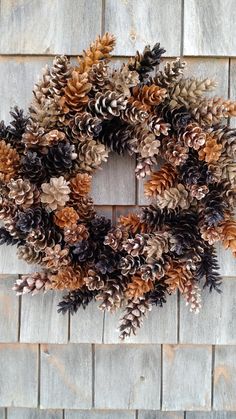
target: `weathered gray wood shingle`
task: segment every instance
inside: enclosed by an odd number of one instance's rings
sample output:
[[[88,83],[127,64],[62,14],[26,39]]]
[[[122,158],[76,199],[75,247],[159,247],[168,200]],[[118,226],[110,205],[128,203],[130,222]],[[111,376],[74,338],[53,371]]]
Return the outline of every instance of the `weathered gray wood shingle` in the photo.
[[[36,409],[16,408],[9,408],[7,412],[7,418],[10,419],[63,419],[63,414],[62,410],[44,410]]]
[[[215,410],[231,410],[236,411],[236,396],[235,398],[236,390],[236,346],[218,346],[215,350],[214,382],[214,389],[213,406]]]
[[[18,338],[19,318],[19,298],[16,298],[15,294],[12,290],[13,285],[18,276],[12,277],[4,277],[0,278],[0,342],[17,342]]]

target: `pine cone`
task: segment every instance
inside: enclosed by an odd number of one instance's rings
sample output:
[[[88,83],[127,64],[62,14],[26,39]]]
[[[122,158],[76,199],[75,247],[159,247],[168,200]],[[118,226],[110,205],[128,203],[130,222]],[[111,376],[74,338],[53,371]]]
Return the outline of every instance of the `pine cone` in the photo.
[[[131,255],[126,255],[126,256],[121,258],[119,265],[119,267],[121,270],[122,275],[126,276],[130,275],[134,275],[137,271],[139,271],[141,265],[141,261],[140,257],[134,257]]]
[[[131,300],[128,304],[124,315],[120,322],[120,337],[123,341],[127,336],[130,336],[133,332],[134,336],[136,334],[136,330],[142,326],[143,322],[143,317],[147,315],[147,312],[151,310],[152,308],[151,304],[148,301],[147,297],[139,297],[139,298]]]
[[[79,262],[85,262],[93,260],[95,255],[96,250],[95,247],[95,243],[91,241],[87,240],[83,240],[75,244],[73,251],[74,259]]]
[[[7,144],[4,140],[0,141],[0,181],[4,182],[8,182],[17,175],[18,170],[19,166],[19,155],[16,150],[12,148],[9,144]]]
[[[146,182],[145,185],[144,190],[145,188],[145,194],[147,197],[154,198],[159,194],[163,193],[164,189],[168,189],[174,185],[177,175],[176,171],[175,171],[174,167],[167,163],[161,167],[161,169],[157,172],[152,173],[151,179]]]
[[[37,207],[33,208],[30,208],[22,212],[20,211],[18,212],[16,220],[16,225],[17,229],[21,231],[23,233],[27,233],[34,229],[36,229],[43,223],[43,219],[44,215],[43,210],[41,207]]]
[[[190,112],[183,106],[176,108],[172,109],[167,105],[165,106],[160,108],[160,111],[164,120],[171,125],[174,130],[178,131],[185,128],[190,122],[192,120],[192,116]],[[158,108],[156,111],[157,111],[158,114]]]
[[[154,288],[153,284],[154,283],[150,280],[145,281],[137,274],[131,278],[131,282],[129,282],[127,288],[125,292],[125,296],[129,299],[138,298],[142,296],[146,293],[150,291]]]
[[[205,185],[199,186],[201,185],[192,185],[189,187],[190,193],[190,195],[198,200],[200,200],[204,198],[209,191],[209,188]]]
[[[160,142],[157,137],[153,134],[144,129],[139,135],[138,137],[139,143],[138,150],[142,158],[151,158],[158,155],[159,153]]]
[[[54,274],[49,274],[49,278],[51,282],[52,289],[63,290],[65,289],[74,290],[80,289],[85,283],[84,278],[85,274],[80,266],[78,266],[74,268],[70,266],[66,266],[66,267],[62,269],[58,272]]]
[[[101,92],[97,92],[94,99],[92,99],[89,103],[89,108],[91,111],[99,116],[102,116],[103,119],[111,119],[114,117],[120,116],[122,110],[125,110],[127,103],[127,101],[124,96],[116,93],[116,92],[107,90],[109,91],[107,91],[103,93]]]
[[[167,253],[169,249],[169,236],[168,232],[164,231],[165,232],[156,233],[152,234],[147,241],[145,248],[146,258],[146,262],[151,264],[156,262],[157,261],[162,257],[163,253]]]
[[[101,132],[99,136],[99,141],[110,149],[110,150],[120,154],[124,153],[127,150],[129,154],[133,154],[133,150],[136,149],[136,145],[137,141],[136,136],[134,131],[134,127],[122,122],[119,118],[115,118],[107,123],[103,123],[103,127]]]
[[[101,310],[105,310],[113,313],[114,312],[121,307],[124,300],[124,291],[126,284],[126,280],[119,275],[117,275],[108,279],[105,286],[104,287],[96,297],[96,301],[101,301],[101,305],[100,303],[99,307]]]
[[[180,132],[180,139],[182,140],[186,147],[190,147],[195,149],[196,150],[197,150],[205,144],[206,140],[206,134],[198,124],[194,122],[193,122],[189,124]]]
[[[39,273],[34,273],[26,275],[24,275],[19,279],[17,279],[14,285],[13,290],[16,291],[16,295],[22,295],[30,293],[33,295],[39,294],[37,293],[42,292],[46,292],[47,290],[51,289],[51,284],[49,279],[46,273],[41,272]]]
[[[144,123],[146,119],[147,121],[148,116],[148,112],[146,110],[146,106],[144,105],[140,102],[136,100],[132,101],[129,101],[124,111],[121,112],[121,119],[129,124],[134,125],[138,123]]]
[[[86,173],[78,173],[74,178],[70,179],[70,186],[72,195],[74,200],[82,196],[85,196],[89,193],[91,188],[92,176]]]
[[[41,185],[42,191],[41,198],[41,202],[46,205],[46,208],[50,209],[48,210],[53,210],[60,209],[65,206],[66,202],[69,201],[69,197],[70,189],[68,186],[68,182],[66,182],[63,176],[61,176],[57,178],[51,178],[49,183],[44,183]]]
[[[81,196],[80,198],[78,197],[74,206],[78,215],[79,215],[79,219],[82,221],[88,221],[92,219],[95,215],[94,203],[93,202],[92,198],[91,198],[87,196]]]
[[[61,313],[66,314],[68,312],[72,315],[76,313],[81,305],[84,309],[85,309],[89,303],[89,302],[93,300],[94,296],[94,292],[89,291],[86,287],[82,287],[81,289],[70,292],[68,295],[64,296],[62,301],[58,304],[58,313],[63,312]]]
[[[138,156],[137,163],[135,170],[136,177],[139,179],[141,179],[151,174],[153,170],[153,167],[157,165],[158,164],[156,156],[151,157],[143,158]]]
[[[165,190],[161,195],[157,195],[156,200],[157,206],[161,209],[167,208],[170,209],[175,209],[178,207],[182,208],[180,209],[185,209],[189,208],[191,201],[190,197],[188,192],[183,185],[179,183],[174,187]]]
[[[221,240],[222,234],[223,227],[220,225],[216,227],[211,227],[204,225],[200,227],[201,237],[211,245],[212,245]]]
[[[110,247],[115,251],[120,251],[122,248],[123,241],[127,239],[128,237],[128,233],[124,228],[120,227],[113,227],[108,233],[106,237],[105,238],[104,243],[105,245]]]
[[[72,135],[75,139],[79,139],[82,136],[97,137],[99,134],[102,128],[102,120],[95,116],[95,117],[88,112],[85,112],[81,113],[77,113],[74,118],[70,123],[72,131]]]
[[[173,262],[171,266],[167,271],[165,277],[165,282],[168,286],[168,293],[172,293],[176,292],[177,288],[181,293],[184,293],[185,287],[188,282],[192,279],[192,274],[190,270],[188,270],[186,266],[181,264],[177,262]]]
[[[100,216],[96,215],[89,223],[89,233],[92,240],[97,241],[103,241],[106,235],[109,231],[111,227],[111,220],[103,216]]]
[[[168,161],[171,165],[176,166],[180,166],[184,164],[188,158],[189,149],[186,145],[185,146],[181,140],[174,137],[170,138],[166,137],[162,139],[161,146],[161,153],[162,157]]]
[[[163,119],[156,115],[153,115],[151,114],[148,119],[148,127],[152,133],[158,136],[162,135],[167,136],[170,129],[170,124],[165,122]]]
[[[228,208],[228,203],[225,198],[225,194],[223,194],[224,186],[223,184],[213,184],[210,189],[208,193],[202,200],[203,210],[201,211],[201,215],[202,223],[210,227],[213,226],[217,226],[224,218],[225,212]]]
[[[218,124],[225,118],[229,116],[229,106],[230,101],[229,101],[216,97],[208,99],[207,97],[203,99],[199,102],[191,105],[191,112],[193,116],[196,120],[201,126],[212,126]]]
[[[72,69],[69,60],[66,56],[62,55],[60,56],[56,56],[53,61],[53,65],[50,70],[51,80],[51,85],[50,90],[51,94],[56,96],[58,97],[62,96],[63,92],[63,89],[66,87],[68,79],[71,77]]]
[[[40,184],[45,180],[46,176],[45,168],[43,164],[42,158],[38,156],[36,152],[33,152],[29,151],[21,160],[21,168],[20,172],[23,178],[28,179],[31,183]]]
[[[62,249],[60,244],[57,244],[53,247],[46,247],[44,251],[45,252],[45,256],[43,257],[42,262],[45,264],[46,268],[55,271],[62,268],[62,267],[67,266],[70,262],[70,258],[68,257],[69,251],[69,249],[67,248]]]
[[[103,289],[105,283],[101,276],[96,272],[92,269],[89,269],[86,276],[84,278],[85,283],[88,289],[92,291],[97,290]]]
[[[100,166],[103,161],[106,162],[108,157],[108,153],[105,148],[103,144],[97,144],[95,140],[89,139],[90,140],[81,141],[78,145],[78,150],[77,148],[78,155],[79,169],[89,172],[90,172],[96,169]]]
[[[127,239],[123,244],[123,249],[129,254],[134,257],[139,256],[143,254],[145,250],[144,251],[147,241],[147,235],[143,234],[137,234],[133,237],[135,238]]]
[[[153,71],[155,67],[157,67],[160,63],[161,59],[161,55],[166,52],[165,49],[164,49],[160,47],[160,43],[156,43],[152,49],[151,50],[149,45],[146,46],[142,54],[138,52],[137,52],[135,57],[130,59],[129,64],[129,68],[131,71],[135,70],[139,73],[141,81],[145,79],[149,73]]]
[[[68,113],[70,111],[79,112],[83,110],[86,106],[89,100],[88,93],[90,92],[92,85],[88,81],[88,77],[87,73],[80,74],[79,72],[74,70],[71,75],[67,82],[67,85],[64,90],[65,94],[60,101],[60,105],[62,106],[64,113]]]
[[[138,232],[145,233],[148,226],[140,220],[140,215],[133,213],[131,213],[126,216],[120,216],[118,220],[118,226],[120,226],[126,229],[127,231],[132,233],[133,234],[140,233]]]
[[[68,142],[62,142],[50,148],[45,158],[45,165],[48,171],[50,177],[53,177],[68,172],[72,168],[73,162],[77,157],[77,155],[74,150],[74,146],[72,145]]]
[[[16,106],[10,112],[11,117],[13,118],[9,125],[6,127],[3,121],[1,122],[0,123],[0,138],[4,140],[14,148],[15,148],[18,153],[21,153],[24,149],[24,145],[22,141],[22,136],[25,131],[26,126],[28,122],[28,117],[24,115],[24,111]]]
[[[150,206],[142,208],[142,211],[140,219],[142,223],[144,223],[151,228],[152,228],[152,230],[167,223],[167,222],[171,223],[175,218],[175,214],[176,214],[174,210],[168,210],[166,209],[162,210],[155,205],[150,205]]]
[[[137,86],[136,85],[133,89],[133,97],[144,105],[146,106],[147,110],[151,108],[152,106],[156,106],[163,102],[167,94],[166,89],[160,87],[155,85],[154,85],[149,86],[145,85],[141,87]]]
[[[170,92],[170,106],[175,107],[180,106],[178,105],[183,105],[187,107],[191,104],[198,103],[201,98],[205,92],[214,90],[217,84],[215,81],[207,78],[202,80],[194,79],[183,78],[177,82],[173,87]]]
[[[20,178],[16,179],[18,180],[12,180],[8,183],[9,193],[9,198],[13,200],[16,205],[20,206],[25,209],[30,207],[38,202],[39,194],[39,192],[37,188],[27,180],[24,180]]]
[[[230,249],[232,252],[234,257],[236,257],[236,222],[233,220],[228,220],[221,223],[222,231],[222,241],[225,248],[226,249]]]
[[[84,224],[77,224],[79,225],[74,225],[69,229],[65,229],[64,234],[64,241],[70,245],[74,245],[80,241],[83,240],[87,240],[89,236],[88,230]]]
[[[58,210],[55,212],[54,219],[55,224],[61,228],[65,228],[68,229],[73,227],[77,222],[79,218],[79,216],[73,207],[65,207],[60,210]]]
[[[129,66],[128,68],[127,64],[123,64],[123,65],[119,70],[115,70],[112,74],[109,85],[110,90],[114,90],[121,94],[122,94],[127,97],[130,97],[131,93],[130,88],[139,84],[139,76],[138,72],[134,71],[130,71]]]
[[[86,51],[84,51],[82,58],[78,58],[79,62],[79,66],[78,70],[80,73],[84,73],[84,72],[89,70],[93,65],[99,62],[99,60],[109,59],[110,57],[110,53],[113,49],[115,45],[115,37],[108,33],[106,33],[102,36],[98,36],[95,41],[90,46]]]
[[[200,289],[195,282],[191,281],[187,281],[189,282],[186,282],[185,287],[182,294],[186,302],[186,305],[190,305],[190,312],[200,313],[199,312],[199,311],[201,307],[201,291]]]
[[[155,282],[155,286],[154,288],[148,295],[148,300],[150,304],[162,307],[165,302],[166,304],[166,298],[167,286],[163,280],[162,280]]]
[[[200,186],[205,185],[212,181],[213,177],[210,171],[209,170],[208,165],[203,161],[199,161],[198,156],[196,152],[192,152],[194,153],[189,153],[188,159],[186,161],[180,168],[179,170],[180,174],[182,180],[185,185],[196,185]]]
[[[186,66],[186,62],[180,60],[180,58],[176,58],[174,61],[170,62],[167,61],[165,65],[163,70],[158,72],[154,79],[153,78],[154,83],[161,87],[167,88],[174,84],[181,77]]]
[[[27,244],[19,246],[17,252],[17,254],[18,258],[23,260],[29,264],[41,264],[42,260],[42,253],[34,248],[29,244],[27,242]]]
[[[108,62],[105,60],[101,61],[97,63],[92,65],[91,69],[89,71],[88,75],[88,79],[92,86],[92,91],[94,92],[103,91],[109,81],[108,66]]]
[[[213,130],[209,132],[213,135],[213,137],[219,138],[218,139],[219,144],[222,144],[223,148],[223,151],[226,152],[227,156],[231,158],[233,157],[234,161],[236,158],[236,133],[235,129],[232,129],[226,126],[222,127],[220,127],[217,129],[213,128]]]
[[[219,144],[217,138],[213,137],[209,134],[208,133],[206,140],[206,142],[205,147],[198,151],[199,158],[200,160],[204,160],[208,163],[212,163],[218,161],[220,157],[222,148],[222,144]]]

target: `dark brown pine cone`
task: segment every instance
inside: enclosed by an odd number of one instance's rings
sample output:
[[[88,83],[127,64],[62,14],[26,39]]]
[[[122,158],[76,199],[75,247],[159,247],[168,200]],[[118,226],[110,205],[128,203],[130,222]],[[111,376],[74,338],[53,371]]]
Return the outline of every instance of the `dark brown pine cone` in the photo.
[[[23,178],[27,179],[32,183],[38,183],[40,184],[45,181],[46,175],[45,167],[44,167],[42,158],[38,156],[36,152],[34,152],[28,151],[26,155],[21,159],[21,173]]]
[[[208,168],[208,166],[205,161],[200,161],[198,158],[197,152],[193,150],[191,150],[187,159],[183,165],[179,169],[182,180],[185,185],[205,185],[209,183],[212,179],[212,175]]]
[[[125,123],[121,122],[119,118],[114,118],[111,122],[103,124],[102,130],[99,135],[99,141],[106,146],[112,151],[116,152],[120,155],[126,151],[128,151],[131,155],[137,146],[137,139],[134,131],[134,127],[131,126]]]
[[[88,225],[90,236],[94,241],[103,241],[106,234],[107,234],[111,227],[111,220],[106,218],[107,217],[99,216],[95,216],[88,224]]]
[[[69,171],[72,167],[73,161],[76,159],[77,155],[74,151],[74,146],[67,142],[60,142],[59,144],[54,146],[49,149],[48,153],[45,158],[45,165],[50,176],[53,177],[59,176],[64,173]]]
[[[18,243],[19,241],[19,239],[15,237],[13,237],[5,227],[0,227],[0,245],[5,245],[3,244],[9,245],[13,245]]]
[[[148,235],[143,234],[136,234],[135,237],[127,240],[123,243],[123,249],[129,254],[134,257],[142,255],[144,253],[146,244],[147,244]]]
[[[127,239],[128,237],[128,233],[124,228],[118,227],[113,227],[108,233],[106,237],[105,236],[104,244],[111,247],[114,251],[118,251],[122,249],[122,247],[123,241]]]
[[[133,257],[132,255],[128,255],[126,256],[121,258],[119,265],[119,267],[121,270],[122,275],[126,276],[128,275],[132,275],[139,271],[141,265],[141,261],[140,257]]]
[[[85,309],[89,303],[90,302],[95,298],[96,292],[88,290],[85,286],[80,289],[72,291],[67,295],[63,297],[63,299],[58,305],[58,313],[60,313],[64,314],[68,312],[72,315],[76,313],[81,306]]]
[[[117,274],[117,275],[112,276],[107,280],[106,284],[101,291],[96,297],[96,300],[101,302],[99,306],[100,309],[112,312],[114,312],[121,307],[124,300],[124,291],[127,284],[123,277],[121,275]]]
[[[94,259],[95,249],[94,242],[87,240],[83,240],[78,243],[77,243],[73,249],[73,251],[74,259],[78,261],[79,262],[86,262],[91,260]]]
[[[99,92],[97,93],[94,99],[92,99],[89,103],[89,109],[95,114],[101,117],[103,117],[103,119],[112,119],[112,118],[120,115],[121,111],[125,109],[127,102],[123,95],[118,95],[116,92],[110,91],[103,92],[105,93]]]
[[[170,124],[174,130],[178,131],[183,128],[185,128],[187,124],[191,121],[192,117],[190,113],[188,111],[184,106],[177,108],[172,109],[167,105],[160,109],[163,117],[165,121],[166,122]]]
[[[44,210],[40,207],[36,207],[34,208],[30,208],[26,210],[23,212],[18,212],[17,216],[16,227],[23,233],[27,233],[31,231],[33,229],[37,229],[43,221],[44,214]]]
[[[147,312],[151,310],[152,307],[148,300],[146,296],[144,297],[140,297],[132,300],[127,304],[124,315],[120,321],[120,338],[123,340],[132,334],[136,334],[137,329],[141,327],[143,323],[143,317],[147,315]]]
[[[82,136],[85,135],[93,137],[97,137],[99,134],[102,128],[102,121],[100,118],[92,116],[89,112],[85,112],[81,113],[77,113],[74,118],[71,122],[70,124],[72,136],[76,139],[78,139]]]
[[[75,201],[73,201],[73,200],[69,202],[69,205],[72,205],[76,210],[77,214],[78,214],[81,221],[87,221],[91,220],[95,216],[95,212],[94,205],[92,198],[88,196],[77,196]]]

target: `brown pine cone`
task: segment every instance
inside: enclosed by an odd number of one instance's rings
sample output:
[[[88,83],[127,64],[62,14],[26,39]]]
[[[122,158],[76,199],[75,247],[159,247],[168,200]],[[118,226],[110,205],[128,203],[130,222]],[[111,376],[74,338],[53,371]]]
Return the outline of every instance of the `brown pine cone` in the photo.
[[[84,171],[90,172],[96,169],[100,166],[103,161],[106,162],[108,157],[108,152],[103,144],[99,144],[95,141],[91,139],[88,139],[83,141],[79,142],[77,150],[78,156],[78,168]]]
[[[19,279],[17,279],[13,287],[13,290],[16,291],[16,295],[19,295],[31,293],[32,295],[36,295],[40,292],[45,292],[50,289],[51,289],[51,284],[49,279],[46,273],[42,272],[38,272],[40,273],[35,273],[24,275]]]
[[[161,151],[162,157],[168,161],[168,162],[174,166],[178,166],[184,164],[188,157],[189,148],[185,145],[178,139],[174,137],[167,137],[162,139],[161,146]]]
[[[66,266],[70,263],[70,259],[68,255],[69,253],[69,249],[67,248],[62,249],[60,244],[57,244],[53,247],[46,247],[44,251],[45,255],[42,260],[42,261],[46,266],[46,268],[52,270],[56,270],[60,269],[65,266]]]
[[[69,59],[64,55],[60,55],[62,56],[56,56],[53,61],[53,65],[50,70],[51,79],[51,83],[50,92],[53,96],[61,97],[63,93],[63,89],[66,87],[68,79],[71,77],[72,69]]]
[[[16,179],[18,180],[12,180],[8,183],[9,193],[9,198],[12,199],[17,206],[21,206],[23,208],[28,208],[39,201],[39,192],[36,186],[32,184],[27,180],[24,180],[20,178]]]
[[[201,237],[211,245],[212,245],[220,240],[221,240],[223,228],[222,226],[216,226],[210,227],[206,225],[204,225],[200,227]]]
[[[73,207],[65,207],[61,209],[56,211],[54,217],[54,223],[61,228],[70,228],[78,222],[79,216]]]
[[[161,87],[170,88],[170,86],[174,84],[182,75],[185,67],[186,67],[187,63],[183,61],[180,60],[180,58],[176,58],[174,61],[170,62],[166,62],[163,70],[159,71],[158,72],[156,76],[154,78],[154,83]]]
[[[222,232],[221,239],[225,248],[226,249],[230,249],[232,252],[234,257],[236,257],[236,222],[233,220],[227,220],[220,224],[220,225],[222,228]]]
[[[102,121],[99,117],[94,117],[91,113],[87,112],[83,112],[81,113],[77,113],[70,123],[71,129],[71,133],[74,139],[78,141],[82,136],[97,137],[100,132],[102,128]]]
[[[71,78],[67,80],[67,85],[64,90],[65,94],[60,100],[59,102],[65,114],[71,111],[79,112],[85,108],[89,100],[88,93],[90,92],[92,85],[88,81],[88,77],[87,73],[80,74],[79,72],[74,70],[72,73]]]
[[[185,209],[189,208],[191,202],[191,198],[188,192],[182,184],[177,184],[176,186],[165,190],[164,191],[161,195],[157,195],[156,199],[156,203],[159,208],[162,209],[166,208],[169,209],[174,209],[178,207],[182,208],[180,209]]]
[[[149,86],[145,85],[141,87],[137,86],[136,85],[133,89],[133,97],[138,100],[143,104],[147,106],[150,109],[151,106],[154,106],[159,104],[164,101],[165,98],[167,94],[166,89],[160,87],[156,85],[153,85]]]
[[[115,45],[115,37],[108,33],[106,33],[102,36],[98,36],[96,39],[90,46],[86,51],[84,51],[82,58],[78,57],[79,63],[78,71],[83,74],[85,71],[89,71],[90,68],[101,60],[108,59],[110,58],[110,52],[111,52]]]
[[[135,234],[139,232],[141,233],[145,233],[147,229],[147,225],[141,221],[139,214],[131,213],[126,216],[120,216],[118,220],[118,226],[120,226],[124,227],[127,231],[133,233],[131,234]]]
[[[106,284],[96,297],[95,297],[97,301],[101,301],[99,307],[101,310],[105,310],[110,312],[112,313],[116,311],[121,307],[124,301],[124,290],[126,285],[126,281],[122,278],[123,277],[119,275],[113,278],[112,277],[107,280]]]
[[[168,163],[165,163],[158,172],[156,172],[152,173],[151,178],[145,183],[144,190],[146,196],[150,198],[154,198],[159,194],[161,194],[164,190],[169,188],[173,186],[177,177],[177,174],[173,166]]]
[[[26,245],[19,246],[17,252],[17,254],[18,258],[23,260],[29,264],[41,264],[42,260],[42,253],[39,251],[38,251],[29,244],[24,244]]]
[[[134,275],[136,272],[140,270],[141,262],[140,258],[138,257],[134,257],[130,255],[126,255],[126,256],[121,258],[119,265],[119,269],[121,269],[121,271],[122,275],[126,276],[130,275]]]
[[[155,156],[151,157],[147,157],[147,158],[138,157],[137,160],[137,164],[135,170],[136,177],[139,179],[141,178],[141,179],[151,174],[153,170],[153,167],[157,165],[157,157]]]
[[[198,124],[194,122],[193,122],[189,124],[180,132],[180,137],[186,147],[191,147],[197,150],[205,144],[206,140],[206,134]]]
[[[67,182],[62,175],[58,178],[51,178],[49,183],[43,183],[41,186],[42,190],[41,197],[41,202],[46,205],[46,207],[50,210],[62,209],[69,200],[70,189]]]
[[[111,75],[109,86],[110,90],[114,90],[122,94],[127,97],[131,97],[131,93],[130,88],[139,84],[139,76],[138,72],[130,70],[128,65],[127,64],[123,64],[123,65],[120,69],[113,71],[112,76]]]
[[[201,101],[197,103],[193,103],[191,106],[191,112],[193,116],[201,126],[212,126],[221,123],[222,119],[227,118],[229,115],[228,110],[229,112],[229,105],[228,101],[218,97],[211,98],[205,98],[201,100]]]
[[[74,205],[73,205],[76,211],[79,216],[79,219],[82,221],[88,221],[95,217],[95,213],[94,204],[92,198],[88,196],[81,196],[80,198],[78,197],[74,203]]]
[[[169,123],[166,123],[163,119],[158,116],[154,114],[154,115],[151,114],[148,119],[148,127],[152,133],[158,136],[162,135],[167,136],[169,131],[171,127]]]
[[[85,196],[89,193],[91,188],[92,176],[87,173],[78,173],[74,178],[70,179],[70,185],[71,193],[73,197],[73,198],[75,201],[78,197]]]
[[[6,199],[2,199],[0,198],[1,203],[0,204],[0,220],[4,220],[7,221],[8,219],[12,219],[15,215],[17,210],[17,207],[12,205],[12,203]]]
[[[136,125],[134,124],[140,123],[144,123],[145,121],[148,117],[148,113],[146,110],[146,106],[144,105],[140,102],[136,100],[132,101],[128,101],[126,108],[121,113],[121,119],[129,124]]]
[[[120,227],[113,227],[108,233],[105,238],[104,240],[104,244],[111,247],[114,251],[118,251],[122,249],[122,247],[123,241],[127,239],[128,237],[128,233],[124,228]]]
[[[209,191],[209,188],[205,185],[191,185],[189,188],[191,196],[196,199],[199,200],[203,199]]]
[[[74,225],[69,229],[65,229],[64,232],[64,241],[69,244],[72,245],[77,243],[82,240],[87,240],[89,236],[89,233],[85,225],[83,224]]]
[[[4,182],[9,182],[10,180],[16,176],[19,168],[19,163],[20,159],[19,155],[15,149],[13,148],[3,140],[1,140],[0,143],[0,181],[6,183]]]
[[[148,311],[151,311],[152,305],[148,301],[147,297],[139,297],[139,298],[131,300],[126,307],[125,313],[120,322],[120,337],[123,341],[128,335],[129,337],[132,333],[135,335],[138,328],[142,327],[143,321],[143,317],[145,317]]]
[[[129,254],[135,257],[143,254],[147,241],[148,236],[144,234],[137,234],[133,237],[135,238],[127,239],[123,244],[123,249]]]
[[[176,292],[177,288],[181,293],[183,293],[185,289],[185,285],[189,282],[188,281],[192,279],[192,274],[190,270],[188,270],[186,266],[178,262],[172,262],[171,266],[170,267],[166,272],[165,277],[165,282],[168,286],[168,292],[172,293]]]
[[[92,269],[89,269],[85,277],[84,278],[85,283],[88,289],[92,291],[97,290],[99,290],[103,288],[105,284],[104,280],[103,280],[99,274]]]
[[[41,141],[44,145],[45,141],[44,135],[45,133],[45,129],[38,124],[40,123],[30,121],[30,123],[26,126],[26,130],[22,136],[22,140],[25,145],[26,148],[36,148],[41,146]]]
[[[97,92],[95,98],[90,101],[89,104],[89,109],[94,113],[100,117],[104,119],[113,119],[111,118],[120,116],[121,112],[121,111],[125,110],[127,104],[127,100],[124,96],[117,93],[109,90],[103,93],[101,92]]]
[[[217,138],[213,137],[209,134],[208,134],[206,138],[206,143],[204,147],[205,148],[200,149],[198,153],[199,157],[200,160],[204,160],[208,163],[213,163],[219,160],[220,156],[221,156],[222,144],[219,144]]]
[[[145,248],[146,260],[148,264],[156,263],[155,262],[162,257],[163,253],[167,253],[169,249],[169,233],[165,231],[163,232],[155,233],[151,235],[147,241]]]
[[[77,265],[75,269],[71,266],[66,266],[55,274],[51,274],[50,273],[49,278],[52,284],[52,289],[63,290],[65,289],[72,290],[80,289],[85,283],[84,279],[85,275],[85,273],[81,267]]]
[[[109,81],[108,66],[108,62],[105,60],[101,61],[97,63],[92,65],[92,67],[89,72],[88,75],[88,79],[92,86],[92,91],[95,92],[101,91],[105,88]]]
[[[137,298],[142,296],[146,293],[150,291],[154,288],[153,282],[150,280],[144,281],[137,273],[136,275],[132,276],[131,281],[128,285],[126,290],[125,293],[126,298],[130,299],[135,298]]]
[[[27,239],[27,243],[37,252],[44,251],[47,246],[51,245],[55,245],[54,241],[50,242],[49,239],[43,231],[39,229],[35,230],[33,230],[28,234]]]

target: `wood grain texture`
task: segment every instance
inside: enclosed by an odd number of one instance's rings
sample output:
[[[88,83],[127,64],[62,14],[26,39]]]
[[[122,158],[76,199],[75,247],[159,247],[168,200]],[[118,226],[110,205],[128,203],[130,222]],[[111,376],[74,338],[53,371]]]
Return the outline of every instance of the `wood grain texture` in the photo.
[[[154,307],[145,320],[143,326],[137,330],[137,335],[126,339],[124,344],[133,343],[139,344],[148,343],[152,344],[157,343],[177,343],[177,295],[173,295],[168,298],[168,302],[162,308],[158,307]],[[105,343],[121,343],[118,330],[119,320],[123,316],[123,311],[120,311],[114,314],[109,313],[105,313],[104,342]]]
[[[106,0],[105,5],[105,30],[109,31],[115,34],[117,38],[117,44],[114,53],[118,55],[133,55],[137,49],[143,50],[144,46],[148,44],[154,45],[156,42],[160,42],[166,48],[169,55],[180,54],[181,22],[181,0],[164,0],[146,0],[145,3],[138,0]],[[171,31],[170,28],[170,21],[171,23]]]
[[[86,410],[82,411],[82,410],[71,411],[67,410],[69,411],[65,411],[65,419],[122,419],[135,419],[135,412],[133,411],[123,411],[125,410],[119,411],[107,410],[97,411],[93,410],[87,411]]]
[[[66,293],[48,291],[48,293],[35,295],[36,296],[26,295],[22,297],[21,312],[20,342],[43,343],[59,343],[57,344],[67,343],[68,339],[68,314],[64,315],[57,313],[57,307],[60,300],[61,302],[62,296]]]
[[[38,373],[38,349],[37,345],[15,344],[0,344],[0,363],[1,367],[0,372],[0,406],[25,407],[37,407]]]
[[[19,298],[17,298],[15,294],[12,290],[12,286],[17,278],[17,275],[14,279],[14,277],[6,279],[1,279],[0,282],[0,342],[17,342],[18,338],[19,314]]]
[[[232,100],[236,100],[236,59],[231,59],[230,62],[230,97]],[[236,128],[236,119],[235,117],[230,119],[230,125],[232,128]]]
[[[185,305],[185,301],[181,298],[180,309],[180,343],[209,344],[236,344],[236,335],[235,331],[236,327],[236,279],[223,278],[222,291],[221,295],[216,292],[209,293],[209,289],[204,289],[202,293],[202,308],[198,314],[190,313],[189,311],[189,307]]]
[[[222,276],[235,276],[236,274],[236,259],[232,254],[231,250],[225,250],[222,245],[218,244],[216,246],[218,261],[218,262],[220,269],[219,271]]]
[[[161,354],[159,345],[134,345],[130,346],[116,345],[95,345],[95,407],[105,409],[160,409],[160,370]]]
[[[83,49],[87,48],[89,43],[101,32],[101,16],[102,0],[51,0],[48,3],[43,0],[5,0],[1,0],[0,18],[1,22],[0,37],[0,53],[3,54],[67,54],[71,55],[80,53]]]
[[[236,46],[235,27],[234,23],[236,18],[235,0],[210,0],[206,1],[202,0],[189,0],[185,2],[184,9],[184,55],[232,56],[236,55]]]
[[[0,408],[0,419],[6,419],[5,416],[5,409],[4,408]]]
[[[140,419],[184,419],[184,413],[182,412],[158,412],[152,411],[140,411],[138,417]]]
[[[97,170],[93,178],[92,189],[92,195],[96,205],[135,205],[135,159],[127,155],[123,156],[119,156],[111,152],[108,158],[108,162],[102,165],[102,170]]]
[[[61,419],[63,418],[63,414],[62,410],[45,410],[35,409],[15,408],[9,408],[7,412],[7,419]]]
[[[216,410],[229,410],[236,411],[236,400],[235,396],[236,392],[236,346],[218,346],[215,350],[215,357],[214,380],[214,389],[213,408]]]
[[[104,313],[99,310],[97,302],[91,302],[86,309],[80,308],[78,312],[75,315],[71,316],[70,325],[70,342],[75,343],[102,343],[103,329]]]
[[[236,415],[236,413],[234,412],[225,412],[222,411],[218,412],[186,412],[186,419],[235,419]]]
[[[65,408],[76,409],[91,408],[92,402],[92,360],[91,345],[85,345],[68,344],[66,345],[42,345],[41,358],[40,407],[43,408],[51,408],[58,409]]]
[[[185,346],[163,345],[163,410],[185,410],[189,411],[194,410],[210,410],[211,406],[211,360],[212,358],[210,346]]]

